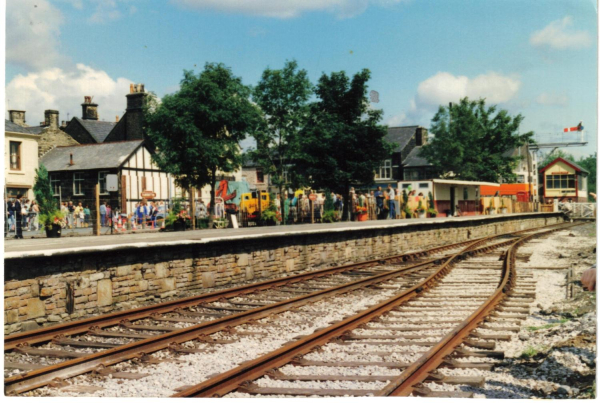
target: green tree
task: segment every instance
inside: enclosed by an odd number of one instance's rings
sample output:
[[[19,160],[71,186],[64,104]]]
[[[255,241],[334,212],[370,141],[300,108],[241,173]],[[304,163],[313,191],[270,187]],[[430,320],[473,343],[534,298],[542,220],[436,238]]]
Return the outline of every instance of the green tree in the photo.
[[[299,133],[308,115],[307,103],[312,93],[312,87],[305,70],[298,70],[297,61],[287,61],[282,70],[272,70],[268,68],[263,72],[261,80],[253,90],[253,99],[260,108],[264,115],[264,124],[258,127],[253,136],[256,140],[257,146],[256,150],[250,152],[250,157],[262,166],[265,173],[269,175],[274,185],[278,187],[282,200],[285,196],[283,191],[290,183],[290,168],[297,153]]]
[[[197,75],[190,71],[184,71],[184,77],[180,84],[180,90],[174,94],[165,96],[160,102],[148,102],[145,109],[145,128],[147,135],[157,149],[152,158],[161,169],[173,175],[177,184],[183,188],[211,186],[209,225],[211,229],[215,210],[215,184],[217,172],[231,172],[241,166],[241,156],[239,142],[245,138],[246,132],[252,130],[259,120],[260,115],[257,108],[250,101],[250,88],[244,85],[239,77],[234,76],[231,70],[222,64],[207,63],[203,71]]]
[[[367,97],[367,82],[371,76],[369,70],[364,69],[350,80],[343,71],[321,76],[315,90],[319,100],[310,105],[310,116],[301,134],[299,154],[296,171],[299,175],[300,182],[317,188],[327,188],[342,194],[344,198],[343,220],[348,220],[349,192],[350,186],[366,186],[373,183],[375,171],[382,161],[390,157],[393,147],[384,140],[388,129],[380,123],[383,111],[370,109]]]
[[[592,154],[587,157],[581,157],[577,163],[586,170],[590,172],[587,178],[588,183],[588,201],[595,201],[595,198],[589,195],[590,192],[596,194],[597,194],[596,189],[596,181],[597,159],[597,153]]]
[[[58,201],[54,198],[50,183],[48,171],[44,165],[40,164],[39,168],[36,169],[36,175],[33,189],[34,197],[38,205],[40,211],[39,214],[39,221],[42,226],[46,227],[50,227],[56,215],[60,217],[60,212],[58,206]]]
[[[507,182],[516,182],[516,177],[513,171],[520,157],[507,157],[503,155],[506,151],[532,142],[533,132],[519,134],[519,127],[523,119],[522,115],[511,117],[506,110],[497,111],[497,106],[486,107],[484,98],[473,102],[465,97],[457,104],[451,107],[440,106],[438,111],[432,120],[430,131],[434,136],[422,149],[421,155],[429,161],[438,175],[448,175],[451,171],[457,179],[499,182],[500,178]]]
[[[560,149],[555,149],[550,152],[543,155],[542,160],[538,165],[540,169],[544,167],[557,158],[562,158],[570,161],[575,162],[575,158],[570,154]]]

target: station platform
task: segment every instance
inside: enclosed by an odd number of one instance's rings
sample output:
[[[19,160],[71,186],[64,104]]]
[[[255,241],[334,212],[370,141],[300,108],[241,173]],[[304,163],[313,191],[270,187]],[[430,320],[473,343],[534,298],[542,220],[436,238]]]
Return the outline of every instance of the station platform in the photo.
[[[131,249],[142,249],[169,246],[200,245],[214,242],[233,241],[294,236],[299,236],[351,232],[365,230],[387,229],[416,226],[441,225],[450,227],[454,224],[467,225],[476,225],[494,221],[514,220],[521,218],[544,217],[554,217],[561,214],[557,213],[521,213],[523,214],[489,215],[413,219],[385,220],[358,222],[343,222],[328,224],[311,224],[242,228],[236,229],[189,230],[182,232],[170,232],[126,234],[99,236],[72,237],[55,239],[45,238],[13,240],[4,242],[4,254],[5,260],[22,258],[37,257],[61,256],[80,253],[121,251]]]

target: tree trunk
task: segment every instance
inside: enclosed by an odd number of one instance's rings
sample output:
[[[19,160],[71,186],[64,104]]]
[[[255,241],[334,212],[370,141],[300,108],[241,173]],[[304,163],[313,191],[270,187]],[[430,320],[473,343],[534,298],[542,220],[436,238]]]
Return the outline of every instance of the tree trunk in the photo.
[[[285,205],[284,201],[285,201],[283,189],[284,191],[284,189],[283,185],[280,184],[279,186],[280,204],[281,216],[282,218],[281,225],[285,225],[286,224],[285,215]]]
[[[349,184],[344,185],[343,202],[343,206],[342,221],[349,221],[349,211],[351,203],[350,196],[349,188],[350,188]]]
[[[216,208],[215,204],[216,194],[215,184],[216,180],[216,169],[213,169],[211,173],[211,181],[210,204],[209,217],[208,228],[213,230]]]

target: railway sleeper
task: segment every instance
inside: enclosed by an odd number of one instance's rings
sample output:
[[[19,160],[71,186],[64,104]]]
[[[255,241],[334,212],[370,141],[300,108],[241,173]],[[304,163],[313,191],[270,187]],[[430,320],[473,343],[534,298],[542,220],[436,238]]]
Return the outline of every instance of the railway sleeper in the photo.
[[[378,392],[378,390],[358,389],[353,390],[351,389],[323,389],[301,388],[286,388],[264,387],[260,387],[253,383],[248,383],[238,388],[238,391],[243,393],[263,395],[275,395],[298,396],[366,396],[373,395]]]
[[[96,376],[109,377],[115,379],[125,379],[132,380],[141,379],[150,375],[146,373],[120,372],[113,368],[100,367],[96,369],[91,373]]]
[[[300,358],[301,359],[295,359],[290,362],[291,365],[302,366],[334,367],[362,367],[369,366],[384,367],[396,369],[402,369],[407,367],[411,364],[407,363],[396,362],[374,361],[354,361],[334,362],[330,362],[311,360],[304,359]]]
[[[485,371],[492,371],[494,367],[494,363],[482,362],[463,362],[453,359],[445,359],[439,367],[443,367],[453,369],[479,369]]]
[[[427,387],[421,386],[422,387],[417,387],[413,389],[413,395],[422,397],[431,398],[473,398],[474,394],[473,392],[451,391],[434,391]]]
[[[59,337],[52,340],[52,344],[67,346],[81,347],[88,348],[112,348],[121,346],[123,344],[113,343],[94,342],[86,341],[74,340],[70,338],[64,337]]]
[[[462,348],[458,348],[452,353],[457,357],[484,357],[491,358],[504,359],[504,351],[484,351],[476,350],[478,351],[471,350],[467,350]]]
[[[32,356],[39,356],[53,358],[77,358],[89,355],[88,353],[68,351],[64,350],[54,349],[45,349],[25,346],[15,348],[15,351],[22,354]]]

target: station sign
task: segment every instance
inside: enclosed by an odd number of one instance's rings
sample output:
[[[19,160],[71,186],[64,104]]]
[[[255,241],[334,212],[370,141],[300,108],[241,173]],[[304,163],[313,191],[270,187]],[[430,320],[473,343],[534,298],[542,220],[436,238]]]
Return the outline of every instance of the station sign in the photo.
[[[156,197],[156,193],[152,191],[148,190],[145,190],[141,192],[141,198],[149,199],[153,199]]]
[[[313,193],[309,195],[309,199],[312,201],[315,201],[317,198],[316,194]]]

